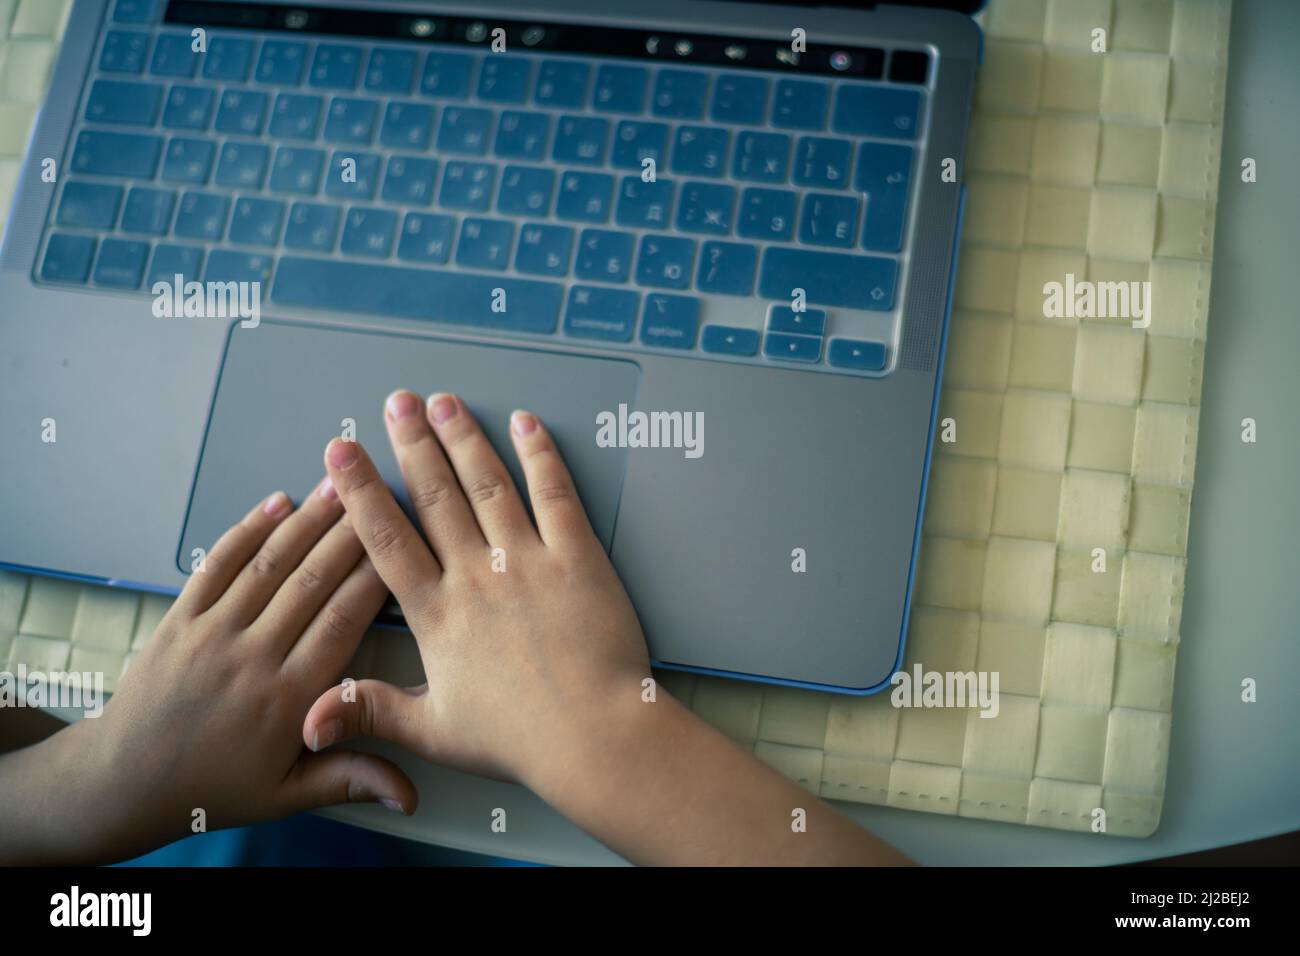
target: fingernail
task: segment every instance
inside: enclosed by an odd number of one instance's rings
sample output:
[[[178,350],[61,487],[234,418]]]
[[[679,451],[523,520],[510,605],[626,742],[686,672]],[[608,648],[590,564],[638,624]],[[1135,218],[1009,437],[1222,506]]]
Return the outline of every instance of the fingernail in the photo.
[[[313,752],[318,752],[334,744],[341,738],[343,729],[341,719],[332,719],[317,727],[314,737],[312,747]]]
[[[524,436],[528,435],[536,431],[538,423],[537,417],[528,412],[521,410],[517,410],[512,413],[511,420],[512,428],[517,435]]]
[[[405,814],[405,811],[401,804],[397,801],[389,798],[381,798],[379,802],[385,807],[393,811],[400,813]]]
[[[407,391],[399,390],[388,397],[386,404],[389,413],[395,421],[401,421],[416,413],[420,407],[419,399],[413,394]]]
[[[327,500],[333,500],[337,499],[337,491],[334,486],[331,478],[326,476],[319,486],[318,491],[320,498]]]
[[[291,505],[290,498],[282,491],[277,491],[268,497],[265,502],[262,509],[265,514],[271,517],[278,517],[287,511]]]
[[[430,414],[436,424],[444,423],[456,415],[458,410],[458,404],[454,396],[439,393],[430,397]]]
[[[358,456],[354,442],[341,439],[334,439],[330,444],[327,450],[327,459],[332,466],[341,470],[348,468],[356,462]]]

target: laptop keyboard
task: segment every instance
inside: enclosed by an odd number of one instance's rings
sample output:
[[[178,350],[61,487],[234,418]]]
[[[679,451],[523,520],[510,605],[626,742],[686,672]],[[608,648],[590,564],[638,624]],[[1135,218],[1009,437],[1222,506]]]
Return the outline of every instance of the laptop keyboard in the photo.
[[[925,89],[914,85],[646,63],[569,54],[496,53],[430,43],[362,42],[212,29],[204,53],[192,52],[190,32],[137,22],[138,2],[120,0],[96,52],[36,270],[38,280],[147,294],[158,281],[261,282],[266,306],[281,312],[328,310],[467,326],[512,338],[559,337],[604,347],[864,375],[887,373],[897,338],[913,175],[924,134]]]

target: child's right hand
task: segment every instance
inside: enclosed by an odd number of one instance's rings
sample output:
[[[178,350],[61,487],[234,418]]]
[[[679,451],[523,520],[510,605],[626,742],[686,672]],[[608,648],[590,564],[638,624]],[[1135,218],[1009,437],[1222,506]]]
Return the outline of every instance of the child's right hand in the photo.
[[[409,522],[359,443],[335,439],[326,450],[327,471],[376,569],[395,596],[418,642],[427,684],[406,690],[373,679],[357,682],[353,703],[336,686],[318,699],[304,721],[304,741],[315,750],[358,735],[388,739],[437,763],[537,786],[544,771],[552,781],[618,746],[623,713],[635,719],[650,668],[643,633],[618,577],[591,528],[568,471],[548,431],[534,415],[516,412],[510,430],[525,475],[537,524],[530,517],[505,466],[464,404],[453,396],[434,395],[426,406],[414,393],[399,390],[387,400],[384,420],[427,543]]]
[[[533,414],[515,412],[510,431],[525,474],[536,522],[531,521],[504,465],[463,403],[451,396],[434,396],[426,407],[410,392],[397,392],[387,401],[386,424],[428,546],[406,518],[361,446],[335,439],[326,450],[327,471],[373,564],[398,600],[418,642],[427,684],[406,690],[379,681],[360,681],[351,703],[337,686],[318,698],[304,721],[303,740],[315,750],[359,734],[387,739],[438,763],[523,783],[580,826],[632,861],[653,864],[900,863],[907,859],[702,721],[661,689],[643,697],[642,681],[651,676],[646,644],[632,606],[590,525],[552,438]],[[792,827],[792,813],[807,825]]]

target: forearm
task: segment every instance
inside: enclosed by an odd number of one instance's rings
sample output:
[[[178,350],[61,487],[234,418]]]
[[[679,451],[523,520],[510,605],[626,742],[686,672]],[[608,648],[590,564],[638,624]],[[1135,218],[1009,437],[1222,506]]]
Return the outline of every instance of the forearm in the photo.
[[[612,718],[585,751],[539,774],[534,786],[543,798],[587,831],[633,862],[652,865],[896,865],[910,862],[897,851],[858,826],[823,801],[770,768],[661,692],[656,703],[621,704],[622,714]]]
[[[0,865],[47,865],[100,863],[115,857],[109,836],[112,827],[108,819],[111,802],[101,765],[106,756],[95,740],[94,720],[84,721],[65,727],[38,744],[0,755]]]

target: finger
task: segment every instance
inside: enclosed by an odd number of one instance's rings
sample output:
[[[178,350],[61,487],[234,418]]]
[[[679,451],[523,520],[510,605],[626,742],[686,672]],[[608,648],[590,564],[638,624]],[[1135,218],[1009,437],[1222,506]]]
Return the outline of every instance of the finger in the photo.
[[[316,543],[342,514],[342,507],[336,496],[327,496],[320,493],[326,482],[322,481],[297,509],[281,522],[263,542],[257,552],[238,574],[228,590],[217,602],[215,609],[228,613],[241,624],[251,624],[262,612],[284,582]]]
[[[338,679],[343,670],[355,654],[360,642],[387,600],[389,590],[367,556],[361,555],[359,560],[301,633],[301,637],[289,642],[284,667],[292,669],[293,678],[314,687],[323,686]]]
[[[309,710],[303,724],[303,741],[310,750],[319,751],[345,740],[361,737],[369,737],[390,741],[418,755],[429,757],[430,749],[424,727],[424,713],[425,687],[408,691],[383,681],[367,679],[355,682],[346,682],[325,692]]]
[[[369,457],[358,442],[335,439],[327,447],[325,455],[327,470],[350,518],[353,527],[379,574],[397,599],[408,619],[424,608],[440,575],[439,567],[432,554],[400,508]]]
[[[285,492],[277,491],[262,501],[237,524],[224,533],[208,554],[203,555],[176,602],[176,607],[192,615],[200,614],[212,607],[225,592],[257,550],[293,507]]]
[[[364,548],[352,527],[350,518],[344,513],[329,529],[294,570],[253,623],[253,629],[279,645],[282,656],[287,655],[314,618],[353,570],[364,555]],[[328,481],[321,490],[326,494],[337,495]]]
[[[418,792],[409,777],[389,760],[371,754],[344,751],[328,754],[305,754],[301,756],[285,781],[289,813],[348,803],[377,802],[393,810],[409,815],[413,813],[418,802]]]
[[[393,392],[387,401],[385,419],[391,441],[413,506],[436,556],[443,567],[447,567],[450,555],[471,548],[477,553],[481,552],[486,543],[477,521],[450,465],[424,414],[422,400],[410,391]]]
[[[535,520],[541,538],[549,547],[584,546],[597,542],[586,513],[578,496],[570,472],[551,435],[537,417],[526,411],[515,411],[511,417],[511,434],[524,474]]]
[[[509,473],[474,417],[456,396],[435,393],[428,401],[428,416],[463,489],[488,545],[508,544],[537,537]]]

